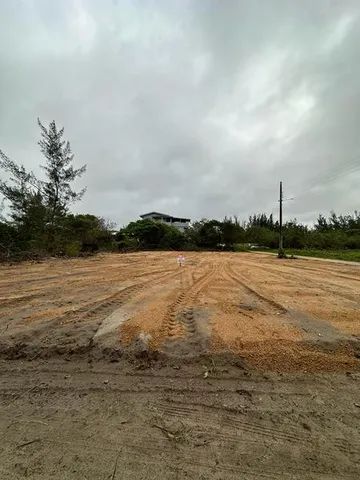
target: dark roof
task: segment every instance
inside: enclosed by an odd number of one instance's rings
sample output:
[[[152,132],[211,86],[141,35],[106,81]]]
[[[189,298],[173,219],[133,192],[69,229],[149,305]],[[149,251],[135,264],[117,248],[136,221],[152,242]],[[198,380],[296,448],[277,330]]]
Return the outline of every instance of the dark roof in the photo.
[[[141,219],[142,218],[149,216],[158,216],[175,220],[184,220],[188,222],[190,222],[190,219],[181,217],[176,217],[166,214],[158,212],[151,212],[144,214],[140,215]]]
[[[158,212],[153,212],[155,211],[151,212],[140,215],[141,218],[148,216],[153,215],[164,217],[171,218],[171,216],[170,215]]]

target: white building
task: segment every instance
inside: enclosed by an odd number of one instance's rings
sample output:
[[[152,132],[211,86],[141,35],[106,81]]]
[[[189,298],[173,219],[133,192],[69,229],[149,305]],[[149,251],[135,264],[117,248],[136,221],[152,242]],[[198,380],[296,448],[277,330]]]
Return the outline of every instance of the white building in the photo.
[[[139,216],[143,219],[149,219],[159,221],[173,226],[177,228],[181,231],[183,231],[187,228],[188,228],[190,223],[190,219],[177,217],[173,217],[173,216],[157,212],[150,212]]]

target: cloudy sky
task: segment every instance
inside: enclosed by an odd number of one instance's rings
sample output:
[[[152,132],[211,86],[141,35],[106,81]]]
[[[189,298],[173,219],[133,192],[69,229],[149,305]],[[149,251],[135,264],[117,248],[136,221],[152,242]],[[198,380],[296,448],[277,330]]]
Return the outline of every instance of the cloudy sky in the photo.
[[[65,128],[65,136],[70,140],[77,166],[87,163],[87,172],[79,185],[88,185],[87,193],[75,210],[101,215],[121,225],[143,213],[154,210],[191,218],[212,217],[237,214],[242,219],[255,212],[277,212],[278,184],[283,179],[285,196],[295,198],[285,204],[285,217],[310,222],[321,212],[351,212],[360,206],[360,0],[128,0],[0,0],[0,148],[12,158],[37,172],[42,161],[37,144],[39,137],[37,117],[46,123],[53,119]]]

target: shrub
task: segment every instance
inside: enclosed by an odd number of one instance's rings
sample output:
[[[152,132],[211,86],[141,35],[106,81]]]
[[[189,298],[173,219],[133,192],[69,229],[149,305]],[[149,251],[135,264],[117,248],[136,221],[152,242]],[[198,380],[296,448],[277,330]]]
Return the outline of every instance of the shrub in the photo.
[[[81,251],[81,243],[78,241],[73,241],[75,242],[67,243],[64,247],[64,255],[70,257],[74,257],[79,256],[79,255]]]

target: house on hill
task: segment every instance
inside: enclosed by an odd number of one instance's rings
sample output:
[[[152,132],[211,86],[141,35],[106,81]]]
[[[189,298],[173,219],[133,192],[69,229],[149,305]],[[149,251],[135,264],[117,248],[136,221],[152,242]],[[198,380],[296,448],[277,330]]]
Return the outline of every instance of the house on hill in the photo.
[[[186,228],[188,228],[190,223],[190,219],[186,218],[176,217],[166,214],[157,212],[150,212],[139,216],[143,219],[149,219],[159,221],[173,226],[177,228],[181,231],[183,232]]]

